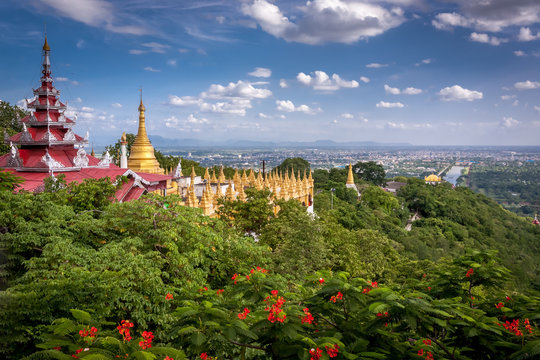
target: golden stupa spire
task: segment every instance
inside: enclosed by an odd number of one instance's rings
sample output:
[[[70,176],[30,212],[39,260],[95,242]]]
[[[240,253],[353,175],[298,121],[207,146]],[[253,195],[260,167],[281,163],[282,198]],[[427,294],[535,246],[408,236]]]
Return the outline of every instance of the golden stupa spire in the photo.
[[[347,179],[346,184],[353,184],[354,186],[354,179],[353,175],[352,166],[353,165],[349,164],[348,175]]]
[[[189,184],[193,185],[195,180],[196,174],[194,168],[194,166],[192,166],[192,170],[190,175],[191,183]]]
[[[128,160],[128,168],[136,171],[152,173],[158,173],[163,174],[163,169],[161,169],[157,160],[154,154],[154,149],[147,135],[145,121],[145,108],[142,99],[142,89],[140,89],[140,104],[138,108],[139,112],[139,123],[138,132],[130,151],[130,156]]]
[[[209,181],[210,181],[210,177],[208,168],[206,168],[205,171],[203,179]]]
[[[226,195],[225,196],[227,200],[234,201],[235,199],[235,191],[233,190],[233,186],[231,182],[231,180],[228,181],[228,186],[226,191]]]
[[[47,37],[45,34],[45,37],[44,44],[42,49],[45,51],[50,51],[50,49],[49,45],[47,41]]]

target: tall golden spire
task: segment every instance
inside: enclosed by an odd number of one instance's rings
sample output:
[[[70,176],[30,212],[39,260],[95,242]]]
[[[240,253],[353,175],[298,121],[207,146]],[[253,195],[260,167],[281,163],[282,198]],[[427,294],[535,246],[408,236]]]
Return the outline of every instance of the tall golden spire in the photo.
[[[165,172],[160,167],[158,162],[154,154],[154,149],[147,135],[145,121],[145,107],[142,100],[142,89],[140,89],[141,94],[140,97],[140,104],[138,108],[139,112],[139,128],[134,142],[131,147],[130,156],[128,160],[128,168],[133,169],[131,170],[142,172],[163,174]]]
[[[45,51],[50,51],[50,48],[47,41],[47,37],[45,35],[45,39],[44,44],[42,49]]]
[[[354,179],[353,175],[352,166],[353,165],[349,164],[348,176],[347,179],[346,184],[353,184],[354,186]]]

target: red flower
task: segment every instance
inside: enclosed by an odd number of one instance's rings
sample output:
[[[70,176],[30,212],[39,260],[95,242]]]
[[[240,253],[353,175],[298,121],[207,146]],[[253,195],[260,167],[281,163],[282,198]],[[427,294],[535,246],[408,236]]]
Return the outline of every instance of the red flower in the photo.
[[[261,271],[261,267],[259,266],[256,267],[257,271]]]
[[[474,271],[471,267],[467,272],[466,275],[467,279],[468,278],[472,275],[473,275]]]
[[[505,306],[504,305],[502,302],[500,302],[494,306],[498,309],[499,309]]]
[[[512,299],[508,296],[506,296],[505,299],[506,302],[510,301]]]
[[[314,319],[311,313],[310,313],[308,308],[304,308],[303,310],[305,314],[305,316],[301,318],[301,323],[305,323],[312,324],[312,323],[314,320]]]
[[[366,294],[370,292],[372,290],[369,288],[364,288],[362,292],[362,293]]]
[[[51,348],[54,350],[56,350],[61,351],[61,347],[60,346],[56,346],[56,347]]]
[[[174,360],[174,359],[168,356],[167,356],[163,359],[166,360]]]
[[[339,347],[336,343],[333,348],[331,348],[327,346],[325,346],[325,348],[330,358],[333,358],[337,356],[339,351]]]
[[[309,352],[310,356],[311,354],[311,359],[309,360],[319,360],[321,358],[323,351],[321,349],[317,348],[315,349],[311,349]]]
[[[236,280],[238,276],[239,275],[235,273],[231,278],[233,281],[234,279],[234,284],[238,283],[237,282],[237,280]]]
[[[276,297],[278,295],[279,291],[277,290],[272,290],[271,292],[272,296]]]
[[[200,357],[202,360],[206,360],[208,357],[207,353],[202,353],[201,352]]]
[[[151,342],[154,337],[152,332],[144,331],[143,331],[142,335],[143,339],[144,340],[139,342],[139,346],[144,350],[152,347]]]
[[[371,285],[373,288],[377,288],[378,287],[378,283],[375,281],[371,283]]]
[[[433,360],[434,358],[431,352],[428,351],[425,360]]]
[[[421,349],[419,350],[418,351],[418,355],[421,356],[422,356],[424,351],[425,350]]]
[[[431,291],[432,288],[429,286],[427,288],[428,291]]]
[[[171,293],[167,293],[165,297],[166,300],[170,300],[173,299],[173,295]]]
[[[390,315],[388,314],[390,313],[386,312],[383,314],[387,317]]]
[[[224,291],[223,289],[218,289],[216,292],[217,295],[221,295]]]
[[[244,311],[243,312],[238,314],[238,318],[241,319],[246,319],[247,315],[251,312],[250,311],[248,308],[244,308]]]
[[[423,342],[425,345],[430,346],[432,345],[432,343],[430,339],[424,339]]]
[[[250,278],[250,275],[246,275],[246,278],[249,282]]]
[[[343,298],[343,294],[342,293],[338,291],[337,296],[336,294],[337,299],[341,299],[340,300]]]
[[[343,297],[343,294],[340,292],[339,292],[335,295],[337,296],[331,296],[330,301],[334,303],[339,299],[340,301]]]
[[[381,313],[377,313],[376,315],[377,317],[381,317],[384,315]]]
[[[128,320],[122,320],[120,325],[116,328],[118,329],[120,334],[123,335],[123,340],[128,342],[132,339],[130,333],[130,328],[133,327],[133,323]]]
[[[318,280],[320,284],[322,284],[326,281],[322,278],[318,278],[320,279]]]

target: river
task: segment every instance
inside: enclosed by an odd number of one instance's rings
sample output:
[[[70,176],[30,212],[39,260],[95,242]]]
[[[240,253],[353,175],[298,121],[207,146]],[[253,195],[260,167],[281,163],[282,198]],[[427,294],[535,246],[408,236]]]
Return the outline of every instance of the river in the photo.
[[[466,167],[460,166],[453,166],[447,173],[444,177],[444,180],[450,183],[455,186],[459,177],[461,176],[461,174],[462,170]]]

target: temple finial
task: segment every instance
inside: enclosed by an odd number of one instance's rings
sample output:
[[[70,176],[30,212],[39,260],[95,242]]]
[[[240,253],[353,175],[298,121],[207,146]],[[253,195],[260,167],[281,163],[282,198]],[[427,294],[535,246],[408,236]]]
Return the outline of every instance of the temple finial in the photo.
[[[141,111],[145,111],[145,109],[142,98],[142,87],[139,89],[140,93],[140,102],[139,109],[137,110]]]

